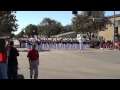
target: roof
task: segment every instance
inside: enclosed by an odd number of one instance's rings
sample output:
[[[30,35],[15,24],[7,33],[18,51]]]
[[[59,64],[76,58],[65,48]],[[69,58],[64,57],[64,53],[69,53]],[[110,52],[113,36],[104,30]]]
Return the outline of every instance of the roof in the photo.
[[[66,33],[55,35],[55,37],[64,36],[65,35],[74,34],[75,33],[76,35],[76,32],[68,32]]]
[[[108,16],[108,18],[114,18],[114,15],[110,15],[112,16]],[[116,14],[115,17],[120,17],[120,14]]]

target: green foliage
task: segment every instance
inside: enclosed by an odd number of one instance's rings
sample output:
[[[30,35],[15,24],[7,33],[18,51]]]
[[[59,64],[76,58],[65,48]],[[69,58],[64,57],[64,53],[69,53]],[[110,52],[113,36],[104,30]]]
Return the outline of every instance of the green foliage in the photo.
[[[10,38],[14,38],[15,36],[14,32],[13,34],[12,32],[10,35]]]
[[[60,34],[70,32],[74,31],[72,25],[66,25],[66,27],[65,25],[60,33],[62,33]]]
[[[23,32],[22,31],[15,36],[17,38],[22,38],[23,36]]]
[[[80,33],[87,32],[88,28],[90,30],[92,28],[93,22],[89,19],[88,18],[90,17],[83,15],[78,15],[78,16],[73,18],[72,21],[72,26],[74,30],[78,33]]]
[[[26,32],[25,33],[25,34],[30,35],[38,35],[38,30],[36,25],[30,24],[27,26],[25,26],[27,27],[21,30]]]
[[[60,22],[57,21],[50,18],[45,18],[37,25],[30,24],[21,30],[21,31],[18,35],[18,36],[22,36],[24,31],[24,34],[31,35],[44,35],[49,37],[55,35],[68,32],[75,31],[78,33],[89,33],[87,32],[91,33],[96,32],[99,30],[104,30],[106,29],[106,25],[109,23],[110,25],[111,23],[108,18],[104,16],[104,13],[106,12],[102,11],[83,11],[81,15],[78,15],[72,19],[72,24],[70,25],[62,26]],[[99,20],[94,20],[93,22],[93,18],[102,18]],[[91,15],[88,14],[91,13]],[[32,31],[35,30],[35,32]]]
[[[104,16],[104,11],[91,11],[91,16],[88,15],[88,12],[90,11],[83,11],[83,13],[82,14],[77,16],[72,19],[72,25],[74,29],[77,33],[81,33],[92,32],[96,32],[98,30],[105,30],[106,29],[106,25],[108,24],[112,24],[111,21],[110,22],[108,18]],[[95,20],[94,22],[93,19],[93,18],[99,18],[98,20],[96,19]]]
[[[16,20],[17,22],[15,14],[17,12],[13,11],[0,11],[0,34],[3,35],[8,35],[12,32],[13,32],[17,31],[18,27],[18,23],[17,25]]]
[[[58,34],[62,31],[62,27],[61,23],[56,21],[49,18],[44,18],[40,24],[38,26],[38,31],[40,35],[42,34],[43,35],[47,35],[49,37],[53,35],[57,35]]]

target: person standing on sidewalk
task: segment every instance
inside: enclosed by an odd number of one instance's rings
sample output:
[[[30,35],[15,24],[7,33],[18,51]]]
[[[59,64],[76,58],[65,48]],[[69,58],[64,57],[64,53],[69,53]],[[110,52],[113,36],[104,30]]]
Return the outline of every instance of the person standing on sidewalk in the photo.
[[[33,73],[34,75],[34,79],[37,79],[38,77],[38,72],[39,58],[39,53],[37,49],[36,51],[36,44],[33,44],[32,47],[32,49],[28,51],[27,58],[28,56],[30,67],[30,77],[32,80],[33,77]],[[34,70],[34,74],[33,72]]]

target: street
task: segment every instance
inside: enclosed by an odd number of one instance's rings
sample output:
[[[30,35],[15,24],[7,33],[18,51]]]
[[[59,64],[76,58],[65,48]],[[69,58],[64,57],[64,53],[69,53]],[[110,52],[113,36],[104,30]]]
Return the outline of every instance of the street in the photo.
[[[108,50],[100,50],[91,49],[87,50],[82,53],[79,52],[79,50],[67,50],[69,51],[62,50],[58,51],[58,50],[53,51],[49,51],[39,52],[40,56],[39,73],[38,79],[120,79],[120,58],[119,60],[120,51],[114,50],[116,51]],[[25,48],[21,49],[22,48],[18,48],[20,55],[18,58],[19,66],[19,74],[23,75],[25,79],[30,79],[29,70],[29,65],[27,57],[27,53],[25,49],[24,51]]]

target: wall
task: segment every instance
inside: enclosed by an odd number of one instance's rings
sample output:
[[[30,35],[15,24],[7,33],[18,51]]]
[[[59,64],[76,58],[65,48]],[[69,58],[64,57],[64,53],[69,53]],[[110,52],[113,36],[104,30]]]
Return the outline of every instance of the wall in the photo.
[[[113,39],[114,33],[114,25],[108,25],[107,27],[109,28],[104,31],[99,31],[99,36],[103,37],[101,36],[103,36],[104,39],[105,37],[105,41],[109,40],[113,41],[114,37]],[[116,16],[115,21],[120,20],[120,16],[118,17],[117,18]],[[113,23],[114,22],[114,18],[110,18],[110,19],[112,22]],[[118,31],[120,34],[120,27],[118,27]]]

